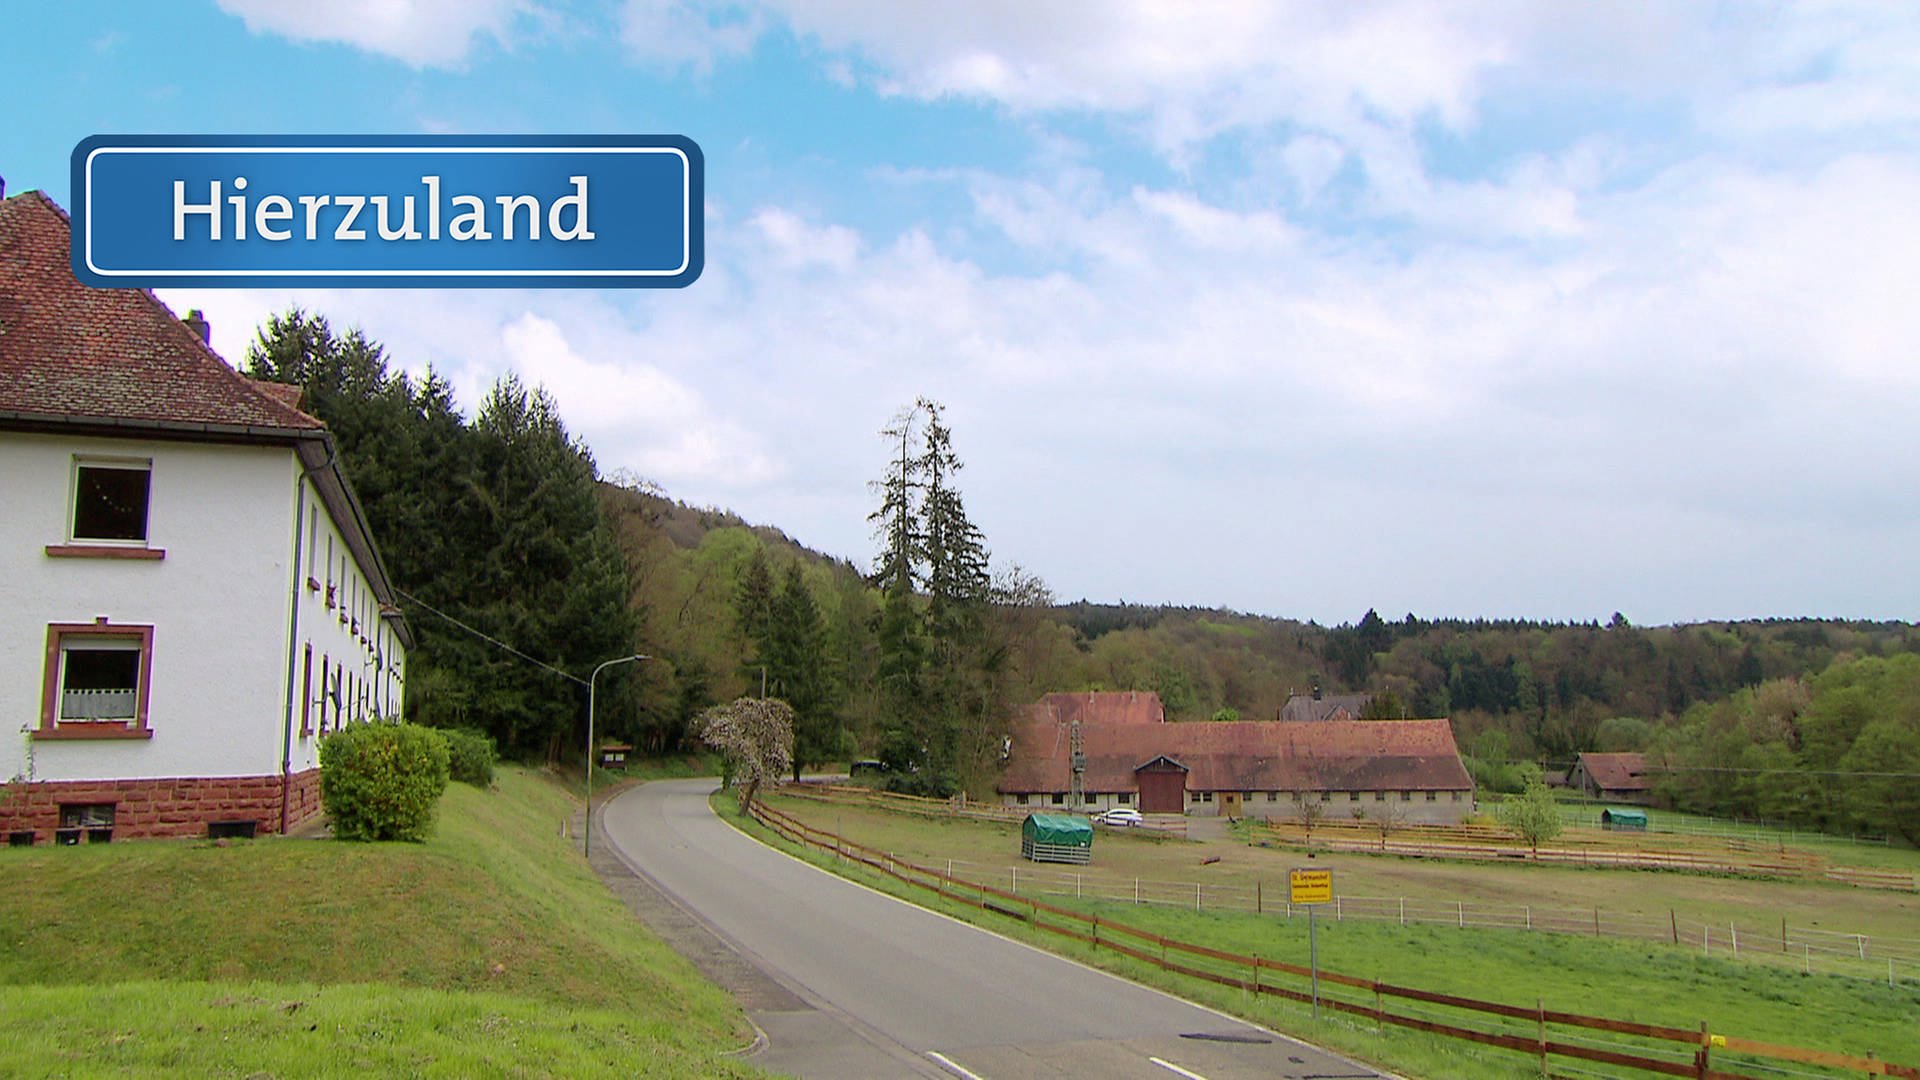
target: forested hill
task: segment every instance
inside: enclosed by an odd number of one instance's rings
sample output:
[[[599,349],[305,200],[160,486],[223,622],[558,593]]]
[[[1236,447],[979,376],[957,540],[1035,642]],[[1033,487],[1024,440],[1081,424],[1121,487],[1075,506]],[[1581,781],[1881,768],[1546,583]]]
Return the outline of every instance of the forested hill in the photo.
[[[1170,719],[1275,719],[1291,693],[1372,691],[1383,715],[1453,717],[1464,747],[1489,730],[1501,731],[1506,747],[1497,756],[1565,764],[1580,750],[1637,747],[1646,732],[1618,722],[1625,717],[1653,728],[1699,703],[1720,701],[1767,680],[1812,676],[1840,658],[1920,652],[1920,628],[1911,623],[1808,619],[1767,619],[1639,628],[1618,615],[1604,624],[1492,619],[1382,619],[1372,612],[1336,627],[1227,610],[1082,601],[1047,606],[1017,639],[1013,665],[1021,694],[1090,689],[1153,689],[1166,701]],[[854,564],[806,548],[776,528],[749,525],[729,511],[692,507],[630,482],[601,489],[619,538],[636,570],[636,600],[651,634],[705,660],[729,689],[746,687],[730,651],[741,646],[732,627],[734,590],[753,550],[764,549],[776,563],[799,561],[820,597],[846,672],[863,671],[870,661],[873,601]],[[863,731],[871,716],[853,716],[852,730]]]

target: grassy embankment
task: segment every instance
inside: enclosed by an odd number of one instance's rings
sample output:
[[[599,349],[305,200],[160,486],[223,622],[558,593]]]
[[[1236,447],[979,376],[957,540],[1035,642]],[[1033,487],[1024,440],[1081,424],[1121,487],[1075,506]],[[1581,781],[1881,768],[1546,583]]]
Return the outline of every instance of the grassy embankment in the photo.
[[[448,1076],[753,1076],[759,1073],[722,1055],[751,1037],[736,1004],[646,930],[606,891],[560,833],[578,801],[537,772],[506,766],[491,793],[454,783],[442,801],[435,836],[424,844],[362,844],[278,839],[230,843],[159,841],[0,851],[0,1016],[0,1058],[12,1075]]]
[[[1920,994],[1859,979],[1799,973],[1699,955],[1669,946],[1539,933],[1320,921],[1320,961],[1327,970],[1479,998],[1689,1028],[1705,1020],[1713,1030],[1754,1039],[1920,1063],[1920,1031],[1912,1026]],[[1795,926],[1821,920],[1920,937],[1916,897],[1831,886],[1699,877],[1678,874],[1430,863],[1411,859],[1321,855],[1314,865],[1332,867],[1343,894],[1394,895],[1420,889],[1440,896],[1543,904],[1641,906],[1665,915],[1669,905],[1702,915],[1726,910],[1792,912]],[[1509,1053],[1334,1017],[1314,1022],[1306,1008],[1187,980],[1050,935],[1026,935],[1039,944],[1417,1076],[1538,1074],[1537,1062]],[[937,820],[775,797],[780,808],[811,823],[907,858],[938,866],[946,858],[1003,865],[1017,861],[1017,829],[993,823]],[[1047,901],[1181,940],[1298,964],[1307,963],[1307,927],[1302,919],[1088,901],[1050,895]],[[1261,877],[1281,896],[1286,867],[1301,860],[1297,853],[1100,833],[1094,871],[1164,880],[1226,881]],[[951,912],[1021,936],[1020,922],[953,904]],[[924,891],[893,890],[925,903]]]

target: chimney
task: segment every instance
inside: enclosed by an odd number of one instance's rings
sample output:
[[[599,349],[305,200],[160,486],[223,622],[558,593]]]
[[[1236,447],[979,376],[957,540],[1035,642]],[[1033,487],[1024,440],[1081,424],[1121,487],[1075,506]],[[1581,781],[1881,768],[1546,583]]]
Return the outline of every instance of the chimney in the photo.
[[[190,309],[189,313],[182,319],[183,323],[196,333],[203,343],[207,343],[210,339],[210,325],[207,321],[201,309]]]
[[[4,176],[0,176],[0,199],[5,198],[5,180]]]

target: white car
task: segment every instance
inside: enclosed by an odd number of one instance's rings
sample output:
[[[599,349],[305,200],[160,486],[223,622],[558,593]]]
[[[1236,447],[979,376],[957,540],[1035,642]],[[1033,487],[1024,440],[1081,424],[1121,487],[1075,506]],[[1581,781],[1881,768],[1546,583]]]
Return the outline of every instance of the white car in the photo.
[[[1115,807],[1093,815],[1092,820],[1098,824],[1119,827],[1139,827],[1144,824],[1142,814],[1132,807]]]

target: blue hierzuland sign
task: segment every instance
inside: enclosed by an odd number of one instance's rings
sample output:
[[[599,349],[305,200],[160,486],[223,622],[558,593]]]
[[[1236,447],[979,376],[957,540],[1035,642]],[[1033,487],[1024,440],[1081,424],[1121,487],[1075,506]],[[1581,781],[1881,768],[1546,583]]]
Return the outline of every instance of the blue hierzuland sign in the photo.
[[[692,283],[703,270],[703,156],[693,140],[673,135],[481,136],[138,136],[91,136],[72,153],[73,271],[83,283],[104,287],[325,285],[347,287],[680,287]]]

